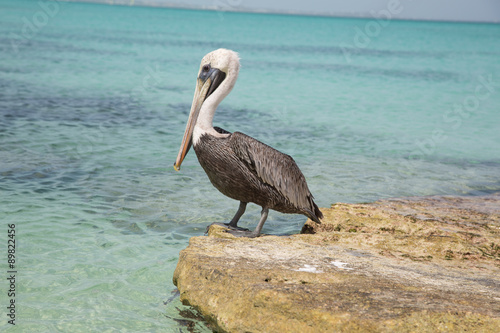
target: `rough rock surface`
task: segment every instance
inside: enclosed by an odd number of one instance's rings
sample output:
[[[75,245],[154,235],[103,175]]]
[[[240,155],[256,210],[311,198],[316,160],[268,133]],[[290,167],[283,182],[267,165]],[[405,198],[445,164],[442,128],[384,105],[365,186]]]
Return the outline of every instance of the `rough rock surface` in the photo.
[[[208,237],[193,237],[188,247],[181,252],[173,282],[179,288],[182,302],[191,305],[201,313],[215,331],[226,332],[371,332],[437,332],[497,332],[500,325],[500,194],[480,197],[431,197],[384,200],[369,204],[336,204],[327,209],[322,209],[325,218],[320,226],[309,220],[299,235],[285,236],[263,236],[255,239],[237,238],[224,232],[224,228],[215,226],[210,229]]]

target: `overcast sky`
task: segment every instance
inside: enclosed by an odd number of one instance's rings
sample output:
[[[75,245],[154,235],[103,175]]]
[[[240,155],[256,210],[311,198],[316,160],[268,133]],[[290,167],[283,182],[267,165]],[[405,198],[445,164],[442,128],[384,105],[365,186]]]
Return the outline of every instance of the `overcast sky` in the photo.
[[[370,16],[370,12],[377,12],[389,8],[393,2],[400,13],[394,16],[401,19],[445,20],[460,21],[483,21],[500,23],[500,0],[335,0],[220,0],[143,0],[141,1],[171,3],[180,5],[197,6],[208,8],[219,8],[223,10],[230,8],[238,9],[265,10],[288,12],[300,12],[314,14],[358,16]],[[135,0],[136,5],[142,0]]]

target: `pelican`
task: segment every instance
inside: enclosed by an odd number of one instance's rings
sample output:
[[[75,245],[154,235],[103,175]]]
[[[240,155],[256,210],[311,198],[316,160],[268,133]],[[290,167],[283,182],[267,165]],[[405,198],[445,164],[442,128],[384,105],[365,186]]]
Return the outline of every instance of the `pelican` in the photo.
[[[271,209],[284,213],[302,214],[319,224],[323,215],[314,201],[303,174],[291,156],[285,154],[251,137],[239,132],[232,133],[217,127],[213,127],[213,118],[217,107],[233,88],[238,76],[240,65],[238,53],[225,49],[218,49],[204,56],[201,62],[195,91],[189,117],[174,168],[178,171],[191,146],[193,146],[198,159],[213,185],[223,194],[240,202],[238,210],[230,222],[222,225],[226,226],[231,234],[241,237],[258,237]],[[255,230],[251,231],[238,227],[237,223],[243,214],[249,201],[262,207],[261,217]]]

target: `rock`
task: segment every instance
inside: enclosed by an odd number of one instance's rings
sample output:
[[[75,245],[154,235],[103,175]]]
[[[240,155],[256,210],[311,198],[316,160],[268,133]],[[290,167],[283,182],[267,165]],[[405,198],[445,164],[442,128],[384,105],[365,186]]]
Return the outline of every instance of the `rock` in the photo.
[[[322,209],[325,218],[320,226],[309,220],[304,226],[302,234],[289,236],[263,236],[255,239],[237,238],[225,232],[223,227],[212,226],[207,237],[192,237],[186,250],[181,251],[173,282],[179,289],[182,302],[191,305],[203,315],[213,330],[220,332],[354,332],[358,331],[397,332],[417,331],[422,332],[450,331],[497,332],[500,325],[500,194],[481,197],[434,197],[385,200],[367,204],[336,204],[328,209]]]

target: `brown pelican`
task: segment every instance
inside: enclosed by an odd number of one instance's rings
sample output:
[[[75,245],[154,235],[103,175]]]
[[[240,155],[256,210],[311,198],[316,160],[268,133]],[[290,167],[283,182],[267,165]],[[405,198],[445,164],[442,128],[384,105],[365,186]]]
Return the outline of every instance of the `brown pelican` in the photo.
[[[200,163],[214,186],[225,195],[240,202],[239,209],[229,223],[224,225],[229,228],[228,232],[237,236],[258,237],[271,209],[284,213],[303,214],[319,224],[323,215],[313,200],[313,196],[309,190],[304,176],[292,158],[251,137],[239,132],[231,133],[212,125],[214,114],[218,105],[230,92],[234,86],[238,76],[240,66],[238,53],[225,49],[219,49],[204,56],[201,62],[194,96],[188,121],[174,168],[178,171],[192,144]],[[261,218],[253,233],[236,225],[243,214],[249,201],[262,207]]]

